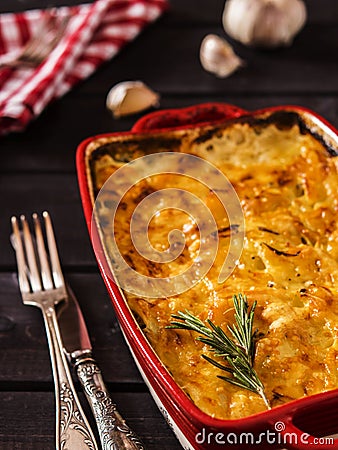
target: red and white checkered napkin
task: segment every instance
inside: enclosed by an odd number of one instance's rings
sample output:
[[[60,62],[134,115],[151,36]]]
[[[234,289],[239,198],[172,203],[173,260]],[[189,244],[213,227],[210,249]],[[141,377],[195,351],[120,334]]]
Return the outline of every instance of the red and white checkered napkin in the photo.
[[[58,45],[40,66],[23,70],[7,68],[0,68],[0,135],[23,130],[32,119],[38,116],[51,101],[62,96],[72,88],[75,84],[91,75],[101,63],[112,58],[120,49],[123,45],[135,38],[144,26],[158,18],[167,6],[167,0],[97,0],[93,3],[72,7],[62,7],[57,9],[57,14],[71,16],[64,36]],[[31,10],[21,13],[8,13],[0,15],[0,62],[8,60],[9,53],[15,54],[39,28],[42,19],[48,12],[41,10]]]

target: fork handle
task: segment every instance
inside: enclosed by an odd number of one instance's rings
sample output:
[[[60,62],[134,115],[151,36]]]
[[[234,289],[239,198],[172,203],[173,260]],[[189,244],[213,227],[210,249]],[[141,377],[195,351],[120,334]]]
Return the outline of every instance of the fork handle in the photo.
[[[75,363],[76,367],[77,375],[83,387],[86,396],[91,407],[98,426],[99,433],[103,450],[119,449],[120,450],[146,450],[138,437],[129,427],[118,411],[116,405],[112,400],[103,380],[100,369],[93,358],[87,354],[84,358],[78,358]]]
[[[56,450],[66,449],[79,450],[98,450],[92,430],[83,411],[73,384],[66,357],[62,349],[62,343],[59,328],[56,317],[54,305],[42,308],[50,351],[55,386],[56,408]]]

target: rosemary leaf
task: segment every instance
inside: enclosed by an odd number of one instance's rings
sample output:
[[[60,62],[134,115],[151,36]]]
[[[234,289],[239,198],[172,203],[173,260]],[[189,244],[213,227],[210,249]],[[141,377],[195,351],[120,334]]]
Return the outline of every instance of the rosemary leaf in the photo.
[[[215,360],[211,358],[206,355],[203,354],[202,357],[209,362],[218,368],[224,371],[228,372],[232,374],[233,372],[233,370],[228,367],[221,364]]]
[[[235,325],[227,326],[230,336],[225,333],[223,329],[216,325],[210,320],[205,323],[188,311],[183,312],[179,311],[178,314],[172,315],[175,320],[166,328],[177,329],[183,329],[193,331],[199,333],[197,340],[209,346],[216,357],[221,357],[227,365],[223,365],[218,361],[203,354],[202,357],[210,363],[221,370],[227,372],[232,376],[217,376],[221,379],[231,384],[253,392],[261,396],[269,410],[270,406],[265,394],[263,385],[254,368],[254,364],[256,337],[256,332],[253,332],[254,313],[256,306],[256,300],[250,308],[245,295],[239,294],[233,296]]]

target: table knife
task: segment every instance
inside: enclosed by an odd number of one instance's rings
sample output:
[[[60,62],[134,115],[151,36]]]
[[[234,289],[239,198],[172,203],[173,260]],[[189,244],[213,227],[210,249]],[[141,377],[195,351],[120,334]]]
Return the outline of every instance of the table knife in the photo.
[[[104,383],[100,369],[92,356],[92,348],[85,321],[78,303],[72,290],[68,287],[69,294],[67,301],[58,311],[58,321],[65,352],[69,361],[74,368],[91,408],[96,421],[103,450],[145,450],[143,445],[139,438],[129,427],[118,411]]]

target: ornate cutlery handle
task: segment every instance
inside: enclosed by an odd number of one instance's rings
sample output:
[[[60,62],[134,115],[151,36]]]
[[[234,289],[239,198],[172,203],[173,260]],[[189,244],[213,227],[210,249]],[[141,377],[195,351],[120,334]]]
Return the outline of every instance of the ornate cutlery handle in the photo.
[[[145,450],[144,446],[137,436],[128,426],[117,410],[116,406],[113,402],[102,378],[101,371],[94,360],[90,357],[83,359],[78,359],[76,363],[76,368],[78,377],[83,387],[87,398],[90,404],[97,423],[103,450]]]
[[[48,339],[54,379],[55,386],[56,408],[56,450],[66,449],[77,450],[98,450],[93,433],[83,411],[72,382],[72,380],[65,354],[62,349],[61,339],[53,303],[50,306],[46,305],[42,310]]]

